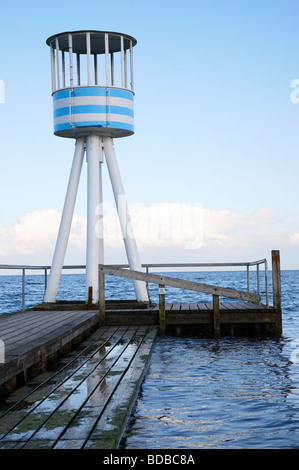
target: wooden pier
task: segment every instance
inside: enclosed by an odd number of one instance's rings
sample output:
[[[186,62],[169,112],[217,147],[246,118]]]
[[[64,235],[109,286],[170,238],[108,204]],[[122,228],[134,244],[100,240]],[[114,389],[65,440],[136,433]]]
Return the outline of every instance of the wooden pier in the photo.
[[[111,266],[99,265],[99,324],[106,325],[124,323],[133,321],[137,314],[140,321],[146,324],[159,324],[160,333],[165,333],[167,328],[175,325],[177,330],[182,326],[188,326],[197,327],[204,332],[218,337],[224,334],[237,334],[241,331],[251,335],[253,331],[257,334],[280,335],[282,331],[281,308],[280,254],[278,250],[272,250],[272,259],[273,307],[269,306],[268,298],[265,305],[261,303],[261,293],[252,293],[229,288],[195,282],[154,274],[144,273]],[[116,308],[105,301],[105,275],[109,275],[142,281],[159,285],[159,304],[154,306],[148,305],[129,311],[124,308]],[[167,286],[212,295],[212,301],[187,304],[175,303],[176,304],[166,303],[165,287]],[[224,297],[226,301],[220,302],[220,297]]]
[[[53,305],[41,305],[27,311],[0,316],[0,336],[4,359],[0,365],[0,389],[2,400],[0,411],[0,448],[57,448],[65,449],[88,448],[117,448],[146,370],[151,352],[157,335],[170,331],[176,334],[189,330],[193,333],[207,335],[218,338],[224,335],[256,335],[279,336],[282,332],[279,251],[272,251],[273,306],[263,305],[259,294],[210,285],[103,265],[99,265],[100,300],[98,305],[66,302]],[[135,301],[105,301],[105,275],[119,276],[157,284],[159,288],[159,303],[155,305],[149,303],[139,304]],[[165,285],[208,294],[212,297],[210,302],[176,303],[166,302]]]
[[[150,326],[122,326],[120,327],[101,327],[82,343],[77,351],[68,357],[66,362],[53,372],[41,374],[34,380],[28,381],[26,385],[10,395],[0,413],[0,449],[11,448],[38,449],[93,449],[103,449],[116,448],[123,433],[142,380],[158,329]]]
[[[215,306],[213,302],[183,303],[165,303],[164,307],[162,302],[162,309],[160,304],[145,308],[139,308],[136,305],[135,309],[115,308],[111,304],[106,306],[104,323],[107,325],[128,325],[136,321],[136,314],[140,324],[159,325],[159,332],[163,334],[167,332],[177,334],[181,332],[189,332],[207,335],[211,337],[245,335],[249,336],[254,335],[275,336],[280,334],[281,318],[278,310],[273,308],[260,305],[250,302],[219,302],[218,310],[215,311]]]

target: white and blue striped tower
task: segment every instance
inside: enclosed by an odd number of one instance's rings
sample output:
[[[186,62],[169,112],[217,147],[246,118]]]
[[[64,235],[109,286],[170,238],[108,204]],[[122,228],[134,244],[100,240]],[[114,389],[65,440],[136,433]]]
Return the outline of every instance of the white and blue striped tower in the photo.
[[[92,302],[97,304],[99,297],[98,274],[98,264],[104,264],[103,253],[102,194],[102,173],[101,168],[104,153],[111,181],[129,265],[131,269],[141,271],[141,266],[135,239],[133,233],[126,200],[113,143],[113,138],[128,136],[134,134],[134,94],[133,71],[133,48],[137,42],[133,37],[120,33],[99,31],[83,31],[65,32],[49,37],[46,42],[50,46],[52,79],[52,90],[54,113],[54,134],[63,137],[76,139],[74,156],[48,284],[43,302],[55,302],[58,289],[70,231],[81,170],[85,151],[87,159],[87,235],[86,258],[86,302],[92,290]],[[145,282],[134,281],[136,297],[138,301],[149,301]]]

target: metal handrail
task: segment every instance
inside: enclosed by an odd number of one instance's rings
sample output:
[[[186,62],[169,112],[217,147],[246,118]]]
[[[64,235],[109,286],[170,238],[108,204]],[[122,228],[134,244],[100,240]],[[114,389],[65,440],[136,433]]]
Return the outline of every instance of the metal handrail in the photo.
[[[161,276],[161,274],[154,274],[144,273],[139,271],[123,269],[99,264],[99,275],[102,276],[109,275],[131,279],[157,284],[165,287],[166,286],[174,287],[187,290],[220,296],[257,303],[260,303],[261,298],[259,294],[246,292],[235,289],[208,284],[205,284],[188,280],[184,280],[173,277]],[[103,278],[99,285],[104,286]]]
[[[269,297],[268,274],[268,264],[266,258],[251,262],[241,262],[219,263],[145,263],[140,266],[146,269],[146,273],[148,273],[150,268],[181,268],[226,267],[239,267],[243,266],[247,268],[247,291],[250,292],[249,271],[250,266],[257,266],[257,288],[259,296],[260,294],[260,273],[259,266],[264,263],[265,267],[265,276],[266,298],[266,306],[269,307]],[[47,271],[51,269],[51,266],[47,265],[16,265],[0,264],[0,269],[18,270],[22,270],[22,311],[25,311],[25,280],[26,270],[43,270],[45,277],[45,291],[47,287]],[[65,265],[62,269],[86,269],[86,265]],[[129,264],[110,264],[109,267],[129,268]]]

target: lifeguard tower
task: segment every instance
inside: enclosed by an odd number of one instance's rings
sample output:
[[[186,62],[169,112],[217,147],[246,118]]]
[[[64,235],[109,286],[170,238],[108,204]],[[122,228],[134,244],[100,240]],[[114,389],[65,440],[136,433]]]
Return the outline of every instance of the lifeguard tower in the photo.
[[[104,264],[104,245],[102,203],[102,167],[104,154],[111,182],[130,269],[141,271],[141,266],[132,227],[120,173],[115,153],[113,139],[132,135],[134,131],[134,92],[133,69],[133,48],[137,42],[134,38],[125,34],[114,32],[86,30],[60,33],[49,37],[46,42],[50,48],[51,58],[52,88],[54,115],[54,134],[61,137],[76,139],[75,150],[58,235],[51,268],[50,276],[44,299],[44,303],[55,302],[69,237],[85,150],[87,159],[87,235],[86,258],[86,302],[92,295],[92,302],[97,304],[99,297],[98,272],[98,264]],[[148,302],[148,295],[145,283],[141,281],[134,281],[136,297],[139,302]]]

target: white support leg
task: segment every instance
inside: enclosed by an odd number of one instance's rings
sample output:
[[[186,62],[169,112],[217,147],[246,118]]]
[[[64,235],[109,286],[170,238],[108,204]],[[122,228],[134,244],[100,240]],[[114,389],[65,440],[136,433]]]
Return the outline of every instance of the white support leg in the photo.
[[[139,258],[136,242],[133,233],[133,231],[122,182],[117,161],[112,138],[108,137],[103,137],[103,142],[106,161],[112,185],[116,205],[118,212],[124,242],[130,268],[133,270],[141,271],[141,264]],[[149,300],[145,283],[142,281],[138,281],[134,280],[134,286],[137,300],[145,302]]]
[[[88,301],[90,286],[92,289],[92,302],[97,303],[99,298],[98,285],[98,279],[99,247],[99,238],[98,234],[99,226],[100,185],[100,180],[99,163],[101,159],[101,140],[99,136],[95,135],[91,135],[86,138],[87,166],[87,241],[86,264],[86,301]]]
[[[55,249],[51,269],[50,276],[44,298],[44,302],[48,303],[51,302],[55,302],[59,285],[61,273],[64,261],[72,220],[76,198],[80,177],[84,154],[84,148],[85,138],[77,138],[75,150],[68,186],[64,206],[58,235]]]
[[[104,217],[103,210],[103,203],[102,180],[102,173],[103,155],[102,142],[101,144],[100,150],[99,171],[99,204],[97,213],[99,217],[97,234],[98,238],[99,250],[99,264],[104,264],[104,226],[103,215]]]

